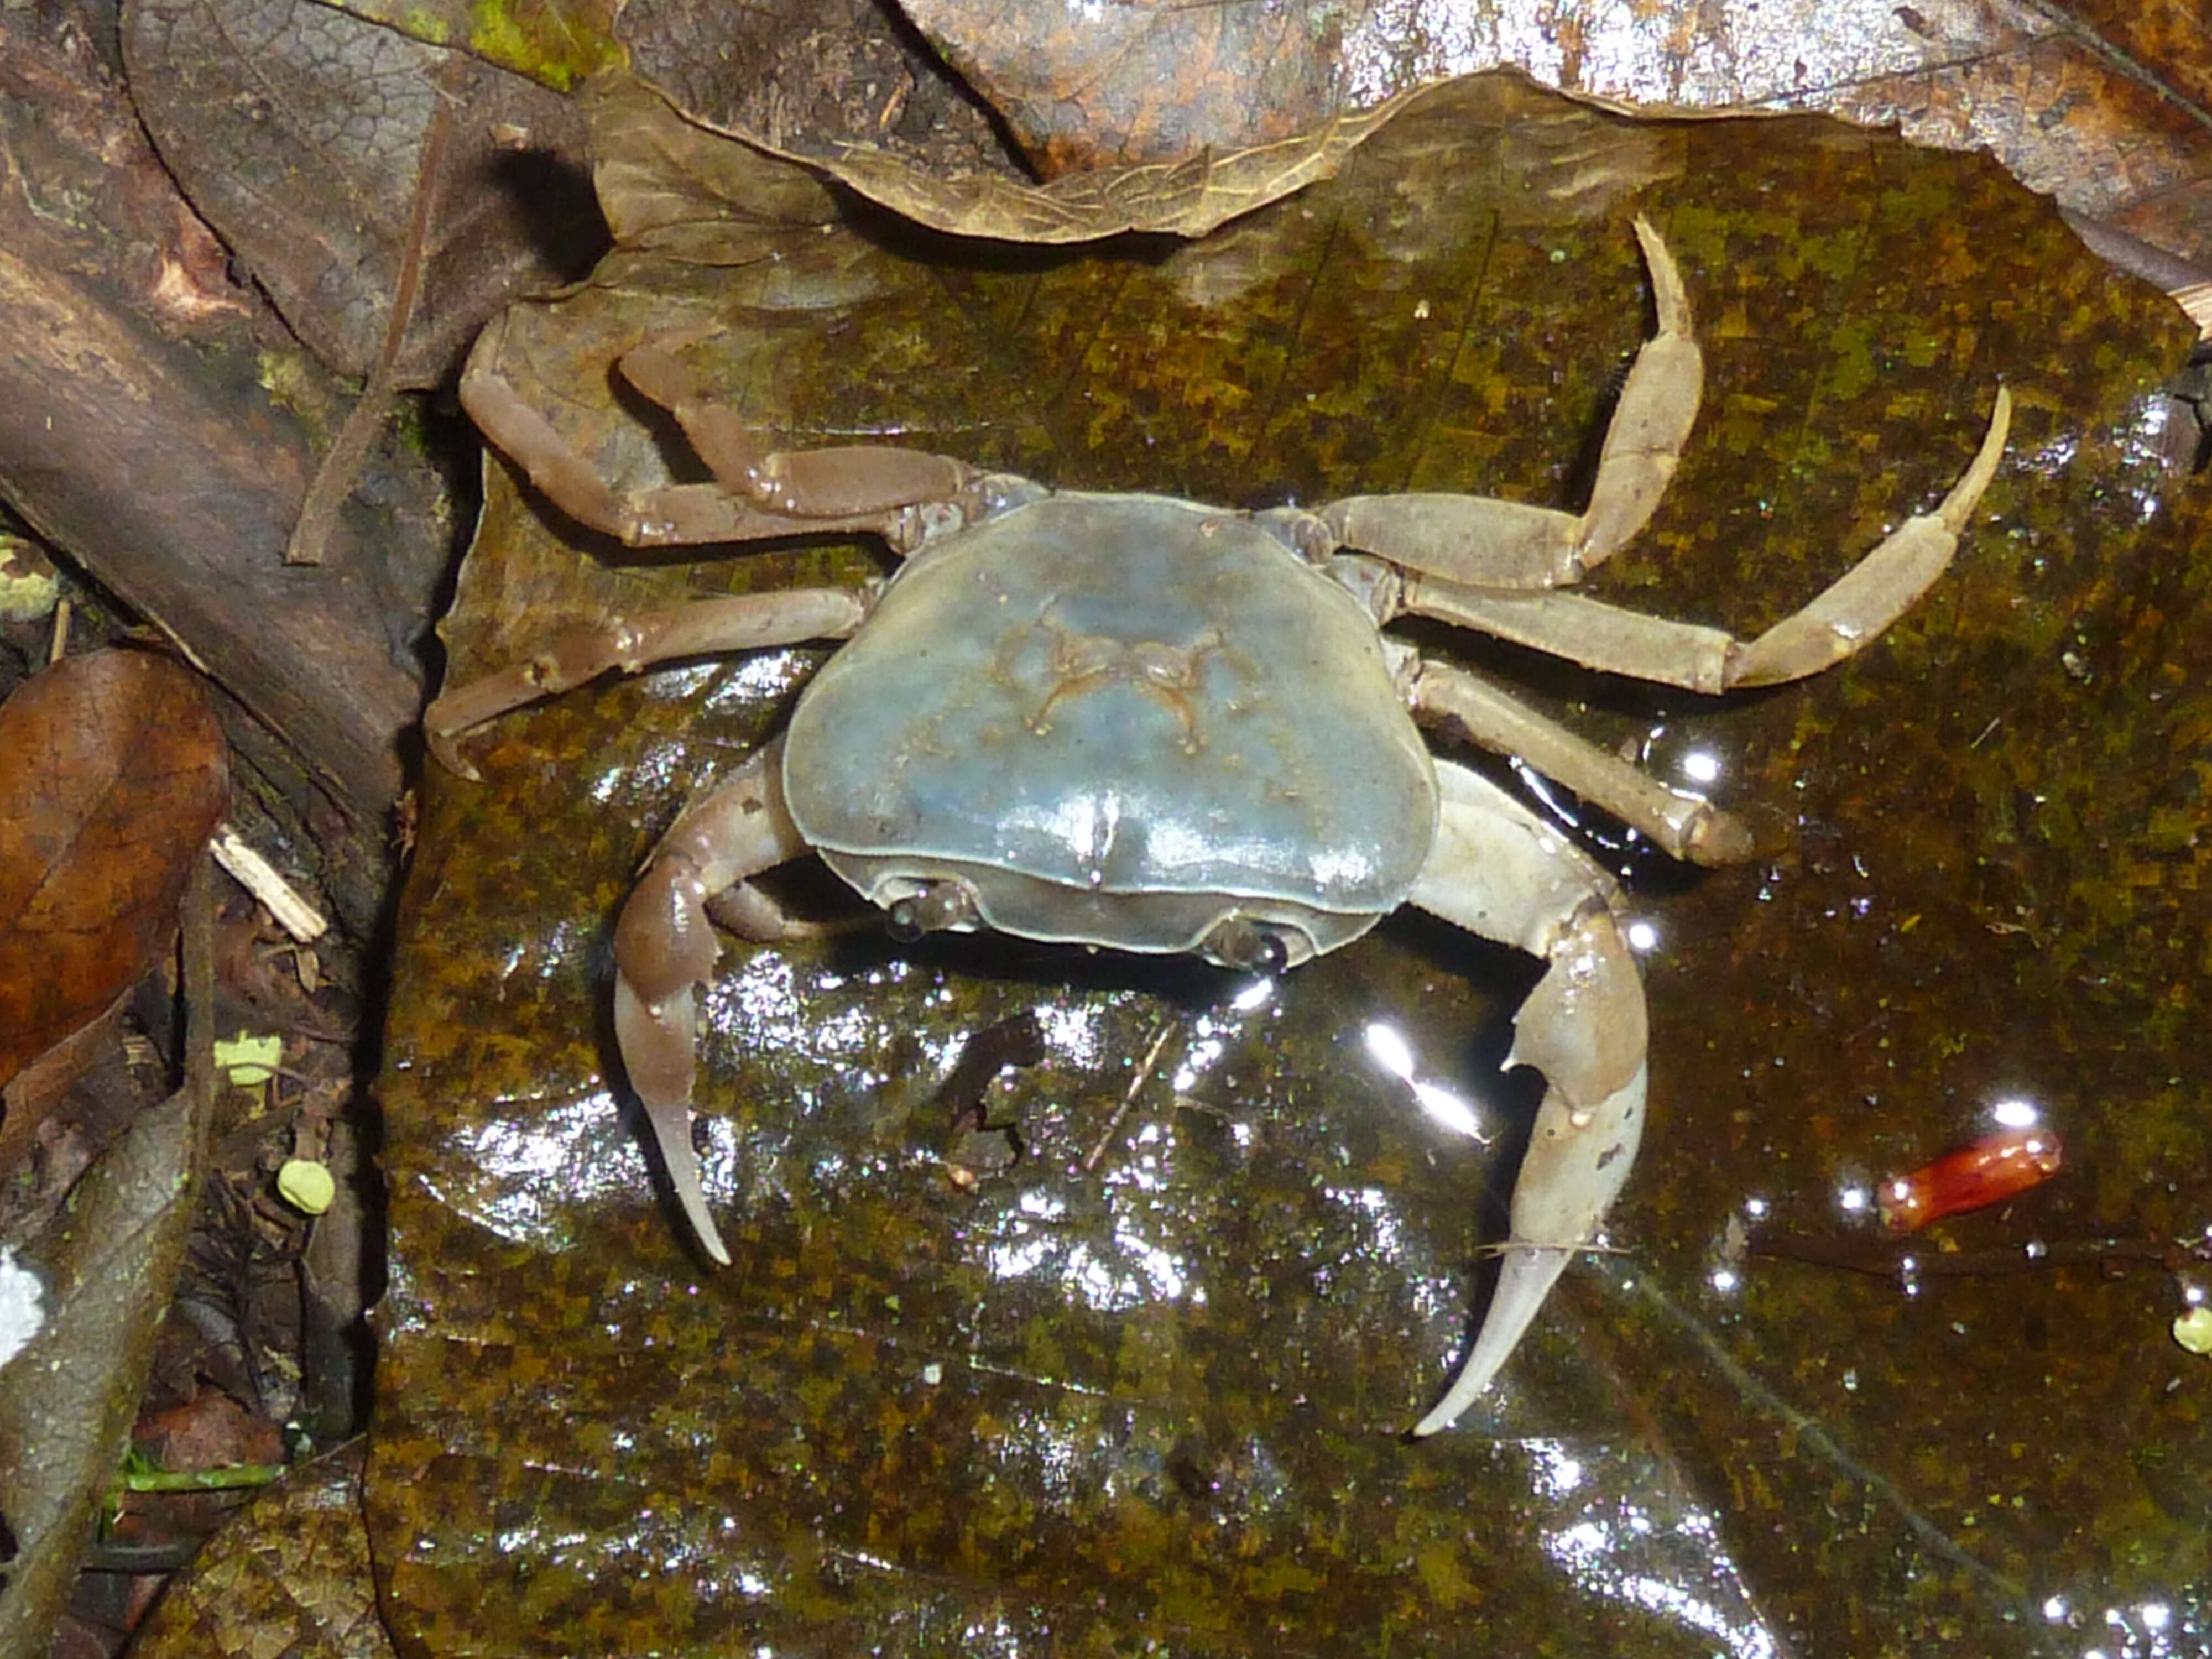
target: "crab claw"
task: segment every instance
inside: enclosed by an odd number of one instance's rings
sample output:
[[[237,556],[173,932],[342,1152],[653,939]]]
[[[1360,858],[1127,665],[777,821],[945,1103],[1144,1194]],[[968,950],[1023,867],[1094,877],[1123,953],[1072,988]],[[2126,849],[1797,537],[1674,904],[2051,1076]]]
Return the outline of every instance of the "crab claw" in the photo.
[[[1515,1046],[1504,1064],[1534,1066],[1548,1085],[1512,1194],[1501,1271],[1482,1325],[1443,1398],[1411,1431],[1418,1438],[1449,1427],[1489,1385],[1507,1361],[1572,1255],[1588,1246],[1632,1170],[1643,1127],[1646,1097],[1648,1024],[1640,973],[1616,918],[1617,885],[1593,862],[1487,780],[1448,762],[1437,763],[1443,802],[1437,848],[1414,898],[1423,908],[1544,958],[1548,968],[1516,1015]]]
[[[693,859],[665,848],[655,858],[623,907],[616,929],[613,1014],[617,1041],[631,1086],[642,1106],[677,1201],[707,1254],[720,1266],[731,1260],[707,1207],[690,1133],[691,1098],[696,1068],[696,994],[708,985],[719,950],[704,907],[708,890]]]
[[[731,1260],[708,1209],[690,1133],[696,1061],[698,996],[708,988],[720,950],[708,908],[745,937],[764,941],[789,937],[804,930],[747,878],[805,850],[781,796],[780,739],[755,754],[726,781],[689,805],[649,857],[645,872],[623,908],[615,930],[613,1013],[617,1042],[630,1085],[643,1109],[678,1203],[704,1251],[720,1266]]]
[[[1579,919],[1550,952],[1550,967],[1516,1018],[1516,1042],[1506,1064],[1531,1064],[1545,1074],[1548,1085],[1513,1193],[1501,1269],[1483,1324],[1444,1399],[1411,1431],[1419,1438],[1448,1427],[1486,1389],[1514,1350],[1573,1253],[1588,1246],[1632,1167],[1644,1120],[1647,1080],[1644,1003],[1638,969],[1609,911],[1601,909]]]

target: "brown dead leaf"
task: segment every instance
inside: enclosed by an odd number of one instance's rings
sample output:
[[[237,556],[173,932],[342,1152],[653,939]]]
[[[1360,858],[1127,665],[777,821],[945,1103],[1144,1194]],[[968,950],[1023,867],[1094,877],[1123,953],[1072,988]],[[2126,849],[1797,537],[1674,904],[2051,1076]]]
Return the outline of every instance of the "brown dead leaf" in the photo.
[[[1910,140],[1935,148],[1989,150],[2021,179],[2070,210],[2212,271],[2212,52],[2197,0],[1716,0],[1697,7],[1562,5],[1556,0],[1473,0],[1464,7],[1341,7],[1328,0],[1230,0],[1204,7],[1139,3],[1077,13],[1053,0],[905,0],[904,9],[930,44],[994,106],[1030,166],[1049,179],[1085,170],[1170,162],[1262,145],[1437,80],[1498,66],[1516,66],[1550,88],[1626,109],[1708,114],[1757,108],[1822,111],[1869,125],[1898,125]]]
[[[142,1416],[133,1430],[133,1446],[155,1468],[173,1472],[215,1470],[241,1464],[279,1465],[286,1457],[282,1430],[266,1417],[254,1413],[228,1395],[213,1388],[203,1388],[191,1399]]]
[[[739,7],[715,0],[624,0],[617,25],[633,70],[692,118],[725,132],[756,138],[777,150],[820,161],[840,145],[872,142],[885,144],[924,169],[941,173],[997,171],[1019,175],[987,109],[890,6],[875,0],[751,0]]]
[[[572,279],[589,266],[602,241],[579,156],[580,125],[566,100],[545,87],[331,7],[295,0],[148,0],[126,10],[121,35],[137,106],[172,173],[309,348],[340,374],[362,376],[384,356],[397,274],[409,246],[418,246],[423,279],[392,362],[395,385],[421,388],[446,379],[481,324],[516,295]],[[437,212],[416,236],[411,222],[436,110],[450,99],[452,135],[429,178]]]
[[[1039,185],[995,173],[938,173],[916,165],[904,150],[843,143],[787,152],[741,133],[750,149],[800,164],[782,175],[732,162],[720,131],[688,116],[675,120],[660,92],[615,76],[598,86],[590,104],[598,186],[610,227],[625,242],[677,254],[695,240],[702,218],[719,222],[700,257],[715,264],[734,260],[726,220],[732,216],[770,225],[831,222],[837,204],[815,175],[823,175],[931,229],[970,238],[1046,246],[1090,241],[1132,232],[1195,238],[1336,173],[1356,146],[1401,110],[1407,100],[1329,118],[1294,137],[1236,151],[1069,174]]]
[[[1312,4],[1139,5],[1080,9],[1036,0],[905,0],[904,9],[946,58],[1004,118],[1033,166],[1048,179],[1080,170],[1172,160],[1216,149],[1235,150],[1273,142],[1433,76],[1403,77],[1382,88],[1350,87],[1318,21],[1323,9]]]
[[[2212,277],[2212,53],[2194,0],[1717,0],[1703,6],[1604,9],[1542,0],[1472,0],[1465,7],[1341,7],[1328,0],[1227,0],[1200,9],[1142,0],[1076,15],[1054,0],[905,0],[902,9],[934,55],[897,32],[870,27],[868,7],[813,17],[790,0],[733,13],[693,0],[642,0],[621,23],[638,71],[690,119],[826,171],[871,198],[936,228],[1010,240],[1074,242],[1127,228],[1193,236],[1338,167],[1359,125],[1406,93],[1490,67],[1517,67],[1541,84],[1624,112],[1826,112],[1936,148],[1988,150],[2030,187],[2055,197],[2105,257],[2177,294]],[[943,99],[946,66],[995,117],[1021,161],[982,147],[973,105]]]
[[[21,1542],[0,1601],[0,1655],[58,1652],[54,1633],[93,1531],[94,1518],[152,1370],[161,1315],[173,1296],[200,1191],[214,1108],[211,864],[195,850],[183,896],[182,1000],[186,1020],[185,1083],[173,1095],[141,1112],[121,1137],[96,1160],[70,1195],[68,1224],[46,1230],[25,1249],[21,1262],[40,1283],[45,1317],[15,1361],[0,1368],[0,1505]],[[206,709],[173,695],[137,701],[195,722]]]
[[[896,156],[865,145],[848,148],[816,164],[861,194],[930,228],[963,236],[1036,244],[1059,244],[1094,240],[1130,231],[1194,238],[1334,173],[1351,150],[1395,112],[1403,100],[1395,100],[1370,109],[1339,114],[1307,131],[1220,155],[1207,150],[1176,161],[1066,173],[1037,186],[992,173],[941,179],[921,173]]]
[[[228,786],[225,741],[198,678],[165,658],[122,649],[69,659],[26,682],[0,710],[0,1084],[101,1012],[143,973],[168,936],[191,865],[227,806]]]
[[[2126,60],[2155,76],[2198,110],[2212,104],[2212,35],[2201,5],[2176,0],[2070,0],[2058,9],[2071,15],[2086,30],[2115,45]]]

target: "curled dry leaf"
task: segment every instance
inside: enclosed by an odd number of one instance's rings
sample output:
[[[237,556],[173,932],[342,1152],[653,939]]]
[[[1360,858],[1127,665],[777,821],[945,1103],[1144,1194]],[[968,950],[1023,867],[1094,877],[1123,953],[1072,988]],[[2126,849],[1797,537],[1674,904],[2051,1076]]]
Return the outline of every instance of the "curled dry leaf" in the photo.
[[[811,179],[757,167],[753,152],[795,163],[931,230],[969,239],[1037,246],[1096,241],[1132,232],[1195,239],[1338,172],[1354,149],[1422,94],[1320,118],[1312,128],[1280,139],[1164,161],[1102,167],[1036,184],[1008,174],[971,169],[945,173],[917,163],[907,148],[842,141],[781,145],[695,114],[658,82],[610,75],[587,94],[597,186],[609,226],[619,241],[672,252],[687,236],[696,243],[702,208],[717,222],[738,206],[741,217],[787,219],[793,202],[826,221],[836,214]],[[722,246],[695,250],[714,261],[733,257]],[[726,140],[742,140],[743,155]]]
[[[1707,0],[1700,5],[1559,6],[1555,0],[1468,0],[1459,6],[1341,6],[1334,0],[1224,0],[1209,6],[1128,5],[1075,9],[1055,0],[904,0],[914,28],[996,113],[1029,166],[1048,180],[1271,143],[1404,90],[1492,67],[1516,67],[1556,90],[1617,107],[1684,114],[1784,109],[1827,112],[1863,125],[1898,125],[1910,141],[1944,149],[1986,149],[2021,181],[2074,212],[2198,267],[2212,261],[2212,152],[2204,112],[2212,70],[2203,6],[2193,0]],[[2180,286],[2130,260],[2126,266],[2169,289]]]
[[[1177,161],[1107,167],[1060,176],[1037,186],[988,173],[941,179],[920,172],[894,155],[862,145],[847,147],[815,164],[856,191],[933,228],[967,237],[1042,244],[1092,240],[1131,231],[1195,238],[1335,173],[1351,150],[1400,110],[1402,99],[1371,108],[1334,115],[1308,131],[1221,155],[1206,151]]]
[[[226,809],[228,790],[226,744],[205,693],[195,675],[162,657],[117,649],[67,659],[27,681],[0,709],[0,1084],[101,1012],[142,975],[169,935],[191,862]]]
[[[1171,161],[1103,167],[1035,184],[992,172],[940,173],[916,165],[905,150],[853,143],[786,149],[685,114],[696,137],[671,137],[661,91],[611,76],[598,87],[591,120],[602,206],[618,240],[637,240],[652,224],[670,222],[672,210],[706,176],[730,171],[724,137],[737,136],[753,149],[802,165],[932,230],[971,239],[1042,245],[1094,241],[1131,232],[1194,239],[1337,172],[1354,149],[1406,106],[1407,99],[1327,117],[1306,132],[1226,152],[1208,151]],[[632,204],[605,174],[610,155],[629,152],[635,171],[653,179],[649,205]],[[681,166],[655,165],[649,153],[670,150],[682,154]],[[629,141],[623,129],[631,125],[662,137]]]

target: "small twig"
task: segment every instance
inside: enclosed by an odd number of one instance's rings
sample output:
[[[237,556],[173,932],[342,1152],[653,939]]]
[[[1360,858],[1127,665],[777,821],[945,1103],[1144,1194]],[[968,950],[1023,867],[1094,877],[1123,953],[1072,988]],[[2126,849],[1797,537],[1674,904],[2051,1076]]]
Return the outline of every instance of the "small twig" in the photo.
[[[203,1471],[126,1470],[112,1488],[112,1494],[216,1491],[257,1488],[280,1480],[286,1472],[283,1465],[241,1464]]]
[[[1947,1251],[1918,1245],[1841,1237],[1753,1232],[1745,1243],[1746,1255],[1798,1262],[1881,1277],[1913,1280],[1941,1278],[1993,1276],[2072,1266],[2123,1267],[2144,1264],[2172,1273],[2193,1262],[2212,1261],[2212,1239],[2189,1243],[2151,1235],[2136,1237],[2066,1240],[2019,1246]]]
[[[264,857],[245,842],[234,826],[226,822],[219,825],[210,848],[216,861],[268,910],[286,932],[300,944],[310,944],[328,931],[328,921],[304,899]]]
[[[2203,337],[2212,338],[2212,282],[2201,282],[2172,290],[2172,296],[2197,325]]]
[[[196,858],[183,900],[181,937],[182,973],[185,994],[185,1088],[193,1105],[196,1146],[192,1166],[196,1178],[207,1167],[207,1143],[211,1127],[218,1070],[215,1058],[215,884],[210,856]]]
[[[356,489],[368,453],[384,428],[392,404],[399,359],[413,316],[452,121],[462,54],[453,53],[438,79],[436,103],[424,136],[408,230],[401,249],[381,349],[356,400],[322,460],[304,501],[284,555],[286,565],[320,565],[341,509]]]
[[[1129,1085],[1096,1144],[1082,1160],[1081,1167],[1086,1174],[1093,1171],[1104,1155],[1110,1142],[1127,1115],[1146,1081],[1154,1074],[1156,1066],[1170,1036],[1180,1029],[1180,1021],[1164,1021]]]
[[[72,617],[72,602],[65,594],[57,601],[51,632],[48,662],[49,665],[59,662],[65,656]]]

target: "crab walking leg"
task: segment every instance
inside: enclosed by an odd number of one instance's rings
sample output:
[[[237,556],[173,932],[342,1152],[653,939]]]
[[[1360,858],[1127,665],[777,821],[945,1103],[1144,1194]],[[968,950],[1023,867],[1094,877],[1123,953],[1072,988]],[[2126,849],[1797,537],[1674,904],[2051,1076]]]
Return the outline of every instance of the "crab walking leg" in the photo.
[[[882,586],[872,584],[854,588],[799,589],[708,599],[634,617],[614,616],[602,624],[564,633],[519,664],[441,694],[423,713],[426,744],[434,757],[449,770],[474,781],[479,775],[455,747],[458,738],[499,716],[544,697],[564,692],[612,670],[633,674],[661,661],[851,636],[872,609]]]
[[[507,325],[503,318],[488,325],[470,357],[460,384],[460,402],[492,444],[521,468],[537,489],[575,521],[635,547],[702,544],[848,531],[896,535],[906,508],[895,507],[828,514],[777,512],[721,483],[662,485],[621,491],[610,486],[587,459],[495,368]]]
[[[1646,1090],[1647,1017],[1639,974],[1613,913],[1618,888],[1608,875],[1503,790],[1464,768],[1441,760],[1436,764],[1443,799],[1437,847],[1411,897],[1417,905],[1484,937],[1515,945],[1546,960],[1549,968],[1516,1017],[1516,1042],[1506,1064],[1529,1064],[1543,1073],[1547,1085],[1510,1201],[1510,1228],[1497,1285],[1480,1329],[1444,1398],[1413,1428],[1419,1437],[1448,1427],[1490,1383],[1510,1357],[1574,1252],[1587,1246],[1630,1172],[1643,1129]]]
[[[1834,665],[1869,645],[1923,595],[1952,562],[1964,529],[1998,467],[2008,433],[2011,404],[2008,390],[1998,388],[1990,425],[1974,459],[1936,509],[1910,519],[1808,605],[1747,643],[1720,629],[1642,615],[1572,593],[1488,592],[1413,572],[1405,575],[1392,614],[1409,612],[1450,621],[1597,669],[1710,694],[1806,678]]]
[[[1453,724],[1468,741],[1497,753],[1512,757],[1618,817],[1676,858],[1710,867],[1742,862],[1757,850],[1749,830],[1741,820],[1699,797],[1674,790],[1637,767],[1577,736],[1473,673],[1422,657],[1416,663],[1411,686],[1413,714],[1425,724]]]
[[[1652,225],[1639,216],[1633,223],[1652,281],[1658,331],[1641,346],[1626,379],[1606,436],[1588,507],[1581,515],[1479,496],[1442,493],[1352,497],[1325,505],[1317,514],[1341,545],[1372,553],[1402,567],[1470,584],[1537,591],[1574,582],[1632,539],[1648,521],[1674,473],[1700,404],[1704,371],[1686,290],[1671,255]]]
[[[808,852],[783,799],[781,739],[757,750],[732,777],[688,805],[653,851],[638,885],[624,904],[615,931],[614,1025],[625,1070],[644,1110],[678,1204],[708,1255],[722,1266],[730,1259],[706,1205],[690,1134],[698,1035],[696,995],[708,986],[720,950],[705,908],[710,896],[728,894],[721,919],[763,942],[782,938],[793,927],[771,898],[749,884],[747,878]]]
[[[653,344],[633,349],[620,360],[621,373],[636,389],[674,416],[695,449],[721,483],[771,513],[812,520],[880,514],[925,502],[951,500],[979,475],[973,467],[933,453],[883,445],[837,446],[793,451],[769,451],[735,410],[719,401],[669,351]]]
[[[1852,654],[1892,624],[1948,568],[1960,534],[1999,465],[2007,441],[2012,405],[2008,389],[1999,386],[1988,431],[1974,459],[1934,513],[1912,516],[1857,565],[1805,606],[1741,648],[1730,665],[1729,684],[1755,686],[1780,683],[1813,674]]]

